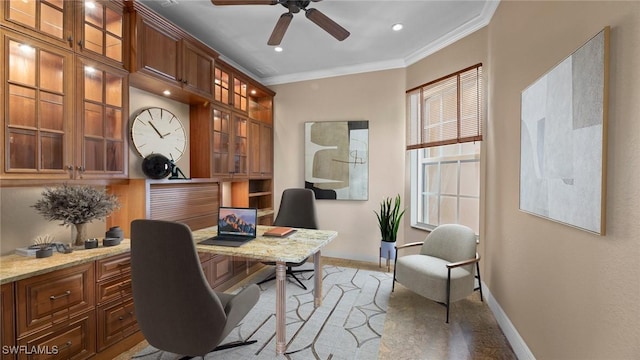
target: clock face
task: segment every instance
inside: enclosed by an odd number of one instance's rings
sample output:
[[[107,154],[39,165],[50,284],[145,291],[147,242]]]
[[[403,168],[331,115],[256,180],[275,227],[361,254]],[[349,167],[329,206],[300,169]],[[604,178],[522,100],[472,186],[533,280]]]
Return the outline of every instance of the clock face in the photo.
[[[134,119],[131,125],[131,136],[135,149],[143,158],[151,154],[160,154],[171,160],[178,161],[182,156],[186,147],[186,134],[182,123],[174,114],[167,110],[161,108],[153,107],[142,110]]]

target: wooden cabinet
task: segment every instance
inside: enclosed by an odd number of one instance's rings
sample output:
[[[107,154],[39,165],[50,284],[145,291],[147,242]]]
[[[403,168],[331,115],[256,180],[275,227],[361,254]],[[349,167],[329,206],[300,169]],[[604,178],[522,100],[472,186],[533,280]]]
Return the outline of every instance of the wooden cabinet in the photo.
[[[95,302],[94,263],[84,264],[21,280],[16,283],[17,344],[30,347],[37,346],[50,349],[57,349],[58,357],[73,359],[83,359],[91,357],[96,352],[94,331],[95,325]],[[18,358],[26,358],[26,354],[22,353]]]
[[[230,86],[231,82],[231,72],[225,67],[216,62],[214,69],[214,100],[224,105],[231,105],[231,90]]]
[[[271,177],[273,174],[273,133],[271,124],[260,122],[252,119],[249,124],[249,159],[250,169],[249,174],[250,178]]]
[[[247,82],[237,75],[233,76],[233,100],[232,104],[235,109],[245,113],[249,110],[248,109]]]
[[[136,35],[132,42],[132,53],[136,55],[131,60],[132,83],[136,86],[155,93],[160,93],[165,90],[170,90],[171,96],[183,101],[188,102],[201,102],[201,99],[208,100],[213,100],[214,66],[214,59],[218,56],[215,52],[193,39],[183,31],[139,4],[136,4],[133,19],[135,21]],[[198,96],[190,97],[190,93]]]
[[[8,0],[2,2],[2,23],[6,26],[39,38],[44,39],[60,47],[73,50],[80,54],[94,58],[120,68],[124,65],[125,57],[124,50],[127,36],[126,29],[127,19],[122,1],[105,1],[99,0],[85,1],[75,0],[71,1],[49,0]]]
[[[248,132],[249,122],[247,117],[229,110],[224,107],[216,105],[192,105],[190,112],[190,136],[192,152],[190,165],[192,177],[197,178],[221,177],[228,179],[246,179],[248,175],[249,153]]]
[[[15,324],[14,301],[14,292],[13,283],[2,284],[0,288],[0,334],[0,340],[3,345],[10,346],[15,345]],[[0,357],[3,360],[15,359],[15,354],[8,352],[2,351]]]
[[[5,115],[2,143],[5,155],[2,159],[2,178],[80,179],[85,178],[126,177],[128,170],[127,158],[128,84],[125,72],[101,64],[93,60],[77,57],[76,62],[77,73],[73,71],[73,57],[70,53],[19,34],[7,32],[3,36],[4,49],[9,51],[4,57],[8,67],[2,110]]]
[[[96,261],[96,287],[97,307],[96,311],[97,325],[97,352],[102,351],[126,338],[139,330],[136,318],[132,295],[130,257],[130,253],[119,255]]]
[[[38,177],[69,179],[72,175],[68,168],[73,164],[73,124],[72,120],[73,58],[71,53],[17,33],[5,31],[2,34],[2,54],[7,71],[2,72],[4,95],[1,106],[4,119],[2,140],[4,153],[2,160],[3,178]]]
[[[75,152],[77,157],[75,168],[78,178],[88,179],[93,178],[126,177],[128,173],[128,82],[127,73],[88,59],[77,58],[77,80],[76,91],[78,99],[75,129],[79,132],[77,142],[78,146]]]
[[[76,1],[76,42],[75,40],[76,51],[86,56],[95,58],[123,69],[125,61],[124,50],[126,42],[125,32],[126,24],[122,2],[90,0],[92,1]]]

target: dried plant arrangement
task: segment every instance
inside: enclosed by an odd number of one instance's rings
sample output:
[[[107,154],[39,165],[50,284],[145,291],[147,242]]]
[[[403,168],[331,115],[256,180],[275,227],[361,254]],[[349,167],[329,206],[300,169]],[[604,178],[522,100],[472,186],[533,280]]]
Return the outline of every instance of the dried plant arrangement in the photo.
[[[91,222],[97,219],[101,220],[110,215],[116,209],[120,207],[116,196],[94,187],[90,186],[72,186],[65,184],[61,186],[53,188],[45,188],[42,194],[42,198],[37,201],[32,207],[47,220],[60,220],[64,226],[75,225],[77,230],[77,234],[75,245],[83,245],[86,235],[86,223]]]
[[[48,234],[43,234],[45,235],[40,235],[35,238],[34,243],[30,248],[46,249],[51,247],[53,244],[55,238],[52,236]]]

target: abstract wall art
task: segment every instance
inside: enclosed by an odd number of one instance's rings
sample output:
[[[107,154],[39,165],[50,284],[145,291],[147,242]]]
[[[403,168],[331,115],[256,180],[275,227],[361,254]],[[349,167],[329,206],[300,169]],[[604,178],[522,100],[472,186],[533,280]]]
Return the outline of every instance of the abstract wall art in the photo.
[[[609,28],[607,27],[572,54],[524,90],[521,95],[521,146],[519,207],[523,211],[594,233],[605,235],[606,134],[608,105],[608,68]]]
[[[368,121],[364,120],[357,121],[339,121],[305,122],[305,187],[314,190],[317,199],[350,200],[368,200]]]

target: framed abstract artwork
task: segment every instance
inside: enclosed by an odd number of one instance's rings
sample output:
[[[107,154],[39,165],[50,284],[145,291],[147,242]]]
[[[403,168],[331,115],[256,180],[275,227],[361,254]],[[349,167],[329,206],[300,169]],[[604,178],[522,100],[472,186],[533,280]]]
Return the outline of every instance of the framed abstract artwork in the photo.
[[[608,72],[609,28],[607,27],[528,87],[521,93],[521,143],[519,208],[523,211],[600,235],[605,235],[605,209],[608,91]]]
[[[317,199],[350,200],[368,200],[368,121],[364,120],[356,121],[305,122],[305,187],[314,190]]]

